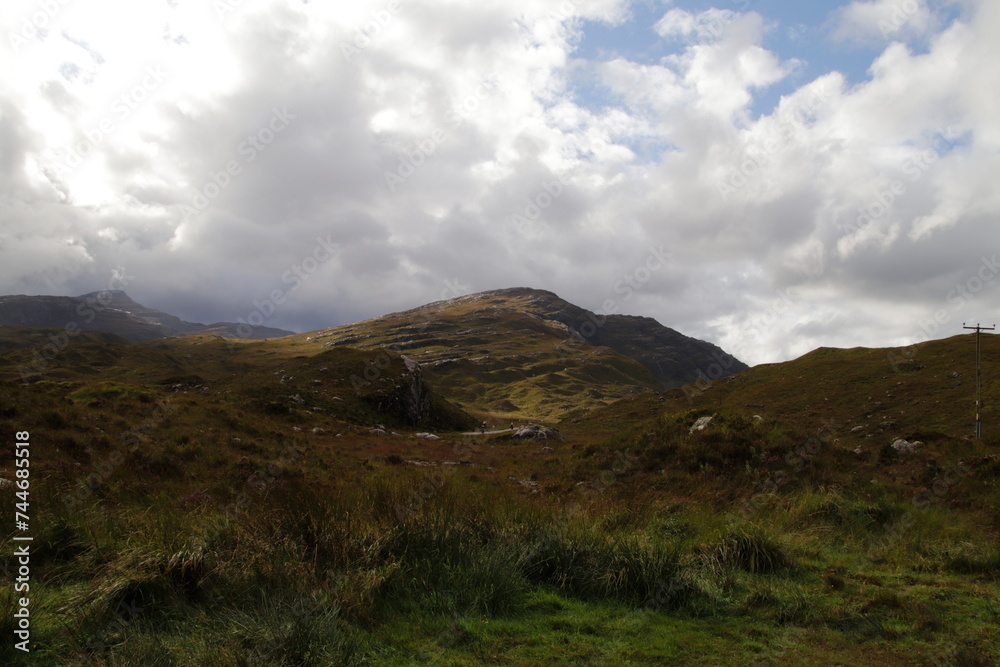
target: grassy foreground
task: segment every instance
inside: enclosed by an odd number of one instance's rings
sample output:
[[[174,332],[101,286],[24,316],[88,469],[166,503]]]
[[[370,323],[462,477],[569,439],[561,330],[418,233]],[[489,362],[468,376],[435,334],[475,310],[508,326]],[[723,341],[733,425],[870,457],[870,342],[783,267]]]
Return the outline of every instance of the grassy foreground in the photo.
[[[1000,549],[982,525],[940,503],[915,504],[874,488],[864,493],[806,486],[722,513],[701,500],[682,501],[655,490],[639,495],[629,480],[632,470],[599,467],[575,494],[532,494],[467,466],[427,468],[395,464],[391,457],[339,483],[314,481],[292,467],[249,478],[248,486],[225,498],[195,488],[189,495],[110,493],[72,508],[49,502],[35,510],[32,664],[163,665],[502,664],[886,664],[991,665],[1000,657],[1000,602],[997,585]],[[12,636],[12,594],[0,596],[6,637]],[[468,445],[472,461],[513,445]],[[5,641],[3,658],[7,663],[22,658]]]

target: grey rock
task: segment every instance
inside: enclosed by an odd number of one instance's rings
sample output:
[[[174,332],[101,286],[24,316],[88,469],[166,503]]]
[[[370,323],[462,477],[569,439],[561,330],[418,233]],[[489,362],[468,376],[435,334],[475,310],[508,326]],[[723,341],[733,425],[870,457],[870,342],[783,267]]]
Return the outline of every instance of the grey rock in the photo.
[[[689,434],[692,434],[696,431],[703,431],[711,422],[714,416],[704,416],[696,420],[689,430]]]
[[[546,440],[562,440],[563,436],[557,429],[534,424],[530,424],[519,428],[514,432],[514,437],[527,439]]]
[[[916,441],[910,442],[903,439],[898,439],[893,442],[891,446],[895,451],[905,453],[911,453],[917,451],[923,443]]]

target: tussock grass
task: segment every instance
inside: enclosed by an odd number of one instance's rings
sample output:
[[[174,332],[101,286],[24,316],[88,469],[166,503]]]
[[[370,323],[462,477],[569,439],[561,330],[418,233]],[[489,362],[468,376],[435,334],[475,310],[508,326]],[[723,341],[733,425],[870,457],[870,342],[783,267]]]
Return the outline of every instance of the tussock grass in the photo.
[[[715,542],[703,548],[702,555],[703,562],[712,569],[720,572],[730,568],[737,568],[752,574],[772,574],[795,567],[794,561],[777,541],[755,525],[745,525],[733,528]]]
[[[665,591],[670,591],[669,598],[660,602],[672,608],[682,607],[695,594],[692,585],[686,578],[680,560],[680,545],[669,547],[649,541],[645,535],[625,533],[607,533],[575,527],[567,529],[556,527],[536,535],[533,546],[526,559],[525,570],[531,581],[550,585],[568,593],[586,599],[611,599],[635,605],[639,605],[663,596]]]

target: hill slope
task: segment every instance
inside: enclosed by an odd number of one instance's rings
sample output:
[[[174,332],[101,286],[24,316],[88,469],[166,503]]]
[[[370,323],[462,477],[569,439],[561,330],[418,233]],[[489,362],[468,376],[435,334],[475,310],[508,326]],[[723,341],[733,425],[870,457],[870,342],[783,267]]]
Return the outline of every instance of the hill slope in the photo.
[[[374,353],[341,347],[306,356],[272,341],[230,341],[218,336],[195,335],[152,341],[130,342],[105,332],[83,332],[26,378],[22,368],[33,363],[35,352],[49,341],[45,330],[0,326],[0,396],[10,408],[34,396],[43,396],[43,403],[60,404],[73,396],[82,396],[98,410],[105,409],[109,420],[117,413],[111,406],[121,397],[145,396],[144,404],[190,395],[192,411],[180,426],[194,432],[201,423],[210,431],[220,430],[214,422],[235,423],[237,414],[259,425],[286,431],[293,426],[330,431],[384,424],[390,427],[457,430],[472,428],[477,422],[444,400],[428,386],[419,367],[396,354],[380,360],[377,374],[362,382],[351,382],[351,376],[373,365]]]
[[[209,325],[187,322],[175,316],[138,304],[120,290],[107,290],[82,295],[77,297],[43,296],[0,296],[0,325],[59,329],[71,334],[77,331],[107,331],[132,341],[151,340],[183,335],[212,334],[235,338],[259,339],[286,336],[294,332],[266,327],[253,327],[220,321]]]
[[[957,438],[974,434],[976,388],[976,348],[973,334],[921,343],[907,348],[875,349],[864,348],[842,349],[820,348],[790,362],[757,366],[740,375],[675,394],[667,405],[675,409],[689,407],[749,412],[786,420],[816,430],[828,424],[840,425],[854,442],[885,433],[885,437],[919,435]],[[983,420],[995,426],[985,428],[986,435],[1000,433],[1000,414],[995,407],[1000,401],[1000,381],[995,377],[1000,359],[1000,337],[982,336],[983,391]]]
[[[547,291],[524,288],[515,288],[468,295],[365,321],[311,333],[305,338],[330,346],[348,346],[368,349],[385,347],[404,352],[424,365],[435,386],[451,399],[476,409],[527,418],[555,418],[572,410],[601,405],[640,391],[679,387],[708,376],[726,376],[748,368],[714,345],[682,335],[650,318],[615,315],[601,316],[572,304]]]
[[[899,349],[841,349],[821,348],[792,361],[757,366],[737,376],[661,394],[640,394],[595,410],[567,415],[559,427],[568,440],[587,443],[597,465],[608,465],[624,450],[631,462],[627,470],[637,487],[648,488],[670,476],[669,489],[701,496],[716,494],[718,503],[779,502],[781,496],[795,490],[830,487],[858,497],[880,490],[902,498],[924,497],[931,485],[949,470],[960,469],[961,487],[953,480],[932,490],[948,495],[948,503],[958,498],[993,530],[1000,529],[1000,508],[995,481],[1000,462],[995,452],[1000,439],[1000,377],[1000,336],[983,337],[983,439],[975,440],[976,362],[974,338],[968,334]],[[702,431],[691,427],[701,418],[712,418]],[[900,439],[908,443],[903,450],[895,446]],[[692,478],[681,481],[685,470]]]

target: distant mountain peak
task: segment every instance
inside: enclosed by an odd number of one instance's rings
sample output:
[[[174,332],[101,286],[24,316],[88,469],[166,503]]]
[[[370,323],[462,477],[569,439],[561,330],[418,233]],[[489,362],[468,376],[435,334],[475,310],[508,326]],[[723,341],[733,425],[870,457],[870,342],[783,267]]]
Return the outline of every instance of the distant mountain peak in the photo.
[[[282,337],[294,333],[280,329],[223,322],[208,325],[183,321],[178,317],[137,303],[122,290],[103,290],[72,297],[50,296],[0,296],[0,324],[27,327],[83,330],[88,331],[106,331],[134,341],[152,340],[183,335],[211,334],[232,338],[248,338],[253,339]]]

